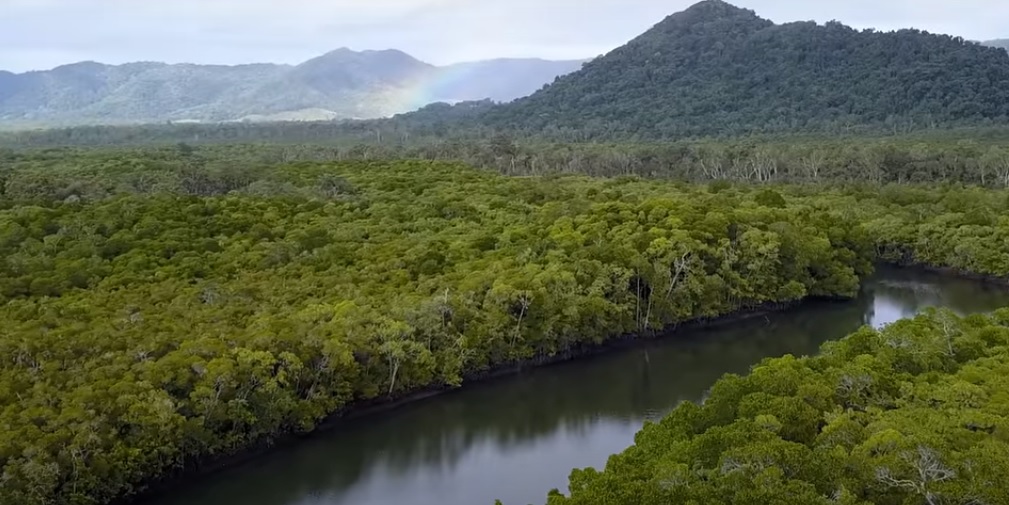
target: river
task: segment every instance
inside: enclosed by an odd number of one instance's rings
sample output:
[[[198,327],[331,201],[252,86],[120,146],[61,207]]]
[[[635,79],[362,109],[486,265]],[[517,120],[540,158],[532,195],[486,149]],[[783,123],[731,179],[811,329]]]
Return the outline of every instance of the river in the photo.
[[[743,373],[765,357],[814,354],[823,342],[843,337],[865,324],[878,327],[935,306],[947,307],[962,314],[989,311],[1009,304],[1009,291],[1004,287],[922,271],[884,268],[864,284],[860,298],[850,302],[811,302],[791,310],[716,327],[682,331],[666,339],[484,383],[376,415],[359,418],[241,466],[182,485],[143,505],[492,505],[497,498],[509,505],[542,504],[551,488],[565,489],[571,468],[606,465],[607,457],[628,447],[645,420],[655,420],[683,401],[699,401],[711,385],[724,373]]]

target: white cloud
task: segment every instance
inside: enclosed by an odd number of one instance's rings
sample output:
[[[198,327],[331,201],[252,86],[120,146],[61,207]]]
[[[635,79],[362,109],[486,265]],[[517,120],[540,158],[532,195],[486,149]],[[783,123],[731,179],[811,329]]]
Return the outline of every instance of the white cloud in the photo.
[[[171,0],[0,0],[0,67],[19,71],[86,59],[117,63],[136,60],[190,61],[202,63],[236,63],[258,61],[296,62],[345,45],[357,49],[396,47],[434,63],[505,56],[538,56],[552,58],[578,58],[592,56],[616,47],[672,13],[692,4],[688,0]],[[736,2],[776,21],[837,19],[853,26],[890,29],[911,26],[978,39],[1008,37],[1009,2],[998,0],[740,0]]]

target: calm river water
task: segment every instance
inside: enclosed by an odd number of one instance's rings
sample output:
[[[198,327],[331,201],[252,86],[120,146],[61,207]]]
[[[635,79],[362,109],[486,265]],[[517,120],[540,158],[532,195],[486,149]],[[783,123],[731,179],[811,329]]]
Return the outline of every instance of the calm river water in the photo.
[[[567,477],[573,467],[604,466],[608,456],[628,447],[645,420],[658,418],[682,401],[697,401],[723,373],[743,373],[764,357],[813,354],[823,342],[839,338],[866,324],[880,326],[911,315],[931,306],[947,307],[961,313],[984,312],[1009,305],[1009,290],[1003,287],[914,270],[883,269],[865,284],[861,297],[849,303],[811,303],[793,310],[724,326],[682,332],[671,338],[596,357],[541,369],[483,384],[470,385],[459,391],[358,420],[268,455],[251,463],[189,483],[143,505],[492,505],[497,498],[509,505],[542,504],[551,488],[567,490]]]

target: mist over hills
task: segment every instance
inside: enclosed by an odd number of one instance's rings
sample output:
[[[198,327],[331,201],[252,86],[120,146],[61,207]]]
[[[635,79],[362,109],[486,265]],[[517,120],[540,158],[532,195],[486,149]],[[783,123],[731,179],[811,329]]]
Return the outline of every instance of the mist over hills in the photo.
[[[297,65],[257,64],[229,66],[142,62],[117,65],[84,62],[61,66],[51,70],[16,74],[0,71],[0,123],[73,125],[160,122],[214,122],[244,120],[320,120],[382,117],[413,110],[432,102],[454,102],[485,99],[506,102],[530,94],[560,75],[579,69],[582,61],[550,61],[535,59],[501,59],[436,67],[397,50],[359,51],[342,48]]]

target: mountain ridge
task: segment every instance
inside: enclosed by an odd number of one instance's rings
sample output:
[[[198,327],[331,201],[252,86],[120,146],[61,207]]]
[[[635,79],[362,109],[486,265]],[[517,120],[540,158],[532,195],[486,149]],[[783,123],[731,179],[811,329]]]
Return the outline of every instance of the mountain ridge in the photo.
[[[379,118],[413,110],[433,102],[489,99],[506,102],[533,92],[558,76],[580,68],[582,61],[556,61],[536,59],[499,59],[440,66],[429,65],[398,49],[354,51],[344,46],[296,65],[261,63],[230,65],[209,65],[142,61],[113,65],[90,61],[65,64],[50,69],[17,73],[0,71],[0,123],[29,123],[62,125],[89,124],[123,124],[167,121],[200,122]],[[465,81],[452,87],[445,84],[453,79]]]
[[[726,135],[860,127],[867,125],[906,128],[905,123],[936,125],[1006,121],[1009,116],[1009,54],[955,37],[910,29],[893,31],[857,30],[835,21],[819,24],[808,20],[778,24],[721,0],[708,0],[669,16],[624,45],[584,65],[581,70],[562,76],[543,90],[509,104],[493,107],[474,119],[485,126],[522,132],[579,130],[583,137],[673,137],[703,135]]]

